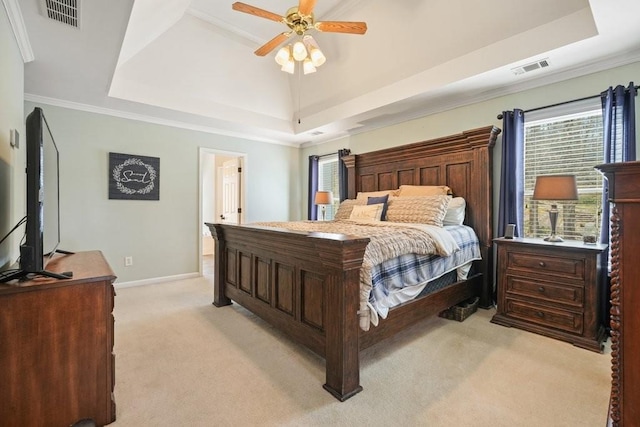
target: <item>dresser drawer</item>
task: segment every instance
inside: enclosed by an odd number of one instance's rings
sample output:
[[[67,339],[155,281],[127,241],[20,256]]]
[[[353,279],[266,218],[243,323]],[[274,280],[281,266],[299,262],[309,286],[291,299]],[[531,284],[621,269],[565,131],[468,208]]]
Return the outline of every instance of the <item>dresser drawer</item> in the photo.
[[[533,280],[517,276],[507,276],[506,290],[507,296],[519,296],[528,298],[535,300],[567,305],[580,310],[584,305],[584,287],[565,285],[538,280]]]
[[[506,266],[507,270],[518,270],[536,274],[548,274],[557,277],[566,277],[580,280],[584,280],[585,276],[585,259],[580,257],[569,257],[564,254],[561,256],[556,256],[541,254],[533,254],[525,252],[511,251],[507,255]]]
[[[530,303],[526,303],[515,300],[507,299],[505,314],[509,317],[523,320],[528,322],[577,334],[582,334],[583,330],[583,314],[559,309],[554,309]]]

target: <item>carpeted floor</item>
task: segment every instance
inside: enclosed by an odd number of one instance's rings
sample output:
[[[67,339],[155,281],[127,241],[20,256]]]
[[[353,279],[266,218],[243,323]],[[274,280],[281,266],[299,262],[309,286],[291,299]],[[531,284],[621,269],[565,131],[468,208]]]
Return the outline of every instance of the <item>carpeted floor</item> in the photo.
[[[610,349],[599,354],[542,336],[489,323],[494,310],[480,310],[462,323],[435,317],[400,335],[366,350],[361,357],[361,381],[364,391],[344,403],[339,402],[324,390],[324,360],[294,343],[237,304],[222,308],[212,306],[212,277],[196,279],[118,289],[115,304],[116,403],[118,417],[113,427],[136,426],[507,426],[601,426],[605,424],[610,387]]]

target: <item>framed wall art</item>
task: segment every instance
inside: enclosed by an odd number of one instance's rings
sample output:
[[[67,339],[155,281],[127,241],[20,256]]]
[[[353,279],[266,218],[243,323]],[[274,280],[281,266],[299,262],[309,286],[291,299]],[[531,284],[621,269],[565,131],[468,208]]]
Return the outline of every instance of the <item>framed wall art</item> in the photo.
[[[108,188],[109,199],[148,200],[159,200],[160,168],[160,159],[156,157],[143,156],[109,152],[109,190]]]

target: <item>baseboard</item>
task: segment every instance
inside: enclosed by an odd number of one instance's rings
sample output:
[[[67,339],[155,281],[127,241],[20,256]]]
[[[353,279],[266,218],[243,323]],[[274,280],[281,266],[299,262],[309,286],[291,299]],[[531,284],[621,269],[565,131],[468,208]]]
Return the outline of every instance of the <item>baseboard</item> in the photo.
[[[171,281],[175,281],[201,277],[200,273],[188,273],[178,275],[161,277],[146,279],[135,281],[124,282],[118,283],[119,282],[114,283],[114,288],[118,289],[123,288],[133,287],[153,284],[157,284],[166,282]]]

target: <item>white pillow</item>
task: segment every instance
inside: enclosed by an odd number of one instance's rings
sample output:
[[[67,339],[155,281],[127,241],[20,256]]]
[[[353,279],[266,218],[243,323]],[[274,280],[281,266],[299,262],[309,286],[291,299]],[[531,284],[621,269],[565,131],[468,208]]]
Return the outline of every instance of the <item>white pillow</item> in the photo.
[[[466,202],[464,198],[460,197],[453,197],[448,206],[447,211],[443,220],[443,225],[463,225],[465,217]]]
[[[371,220],[380,221],[384,205],[385,204],[375,204],[371,205],[354,205],[350,215],[350,219],[363,220]]]

